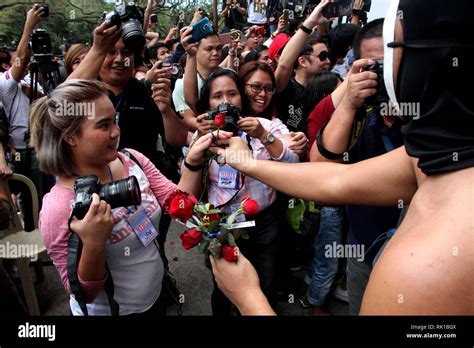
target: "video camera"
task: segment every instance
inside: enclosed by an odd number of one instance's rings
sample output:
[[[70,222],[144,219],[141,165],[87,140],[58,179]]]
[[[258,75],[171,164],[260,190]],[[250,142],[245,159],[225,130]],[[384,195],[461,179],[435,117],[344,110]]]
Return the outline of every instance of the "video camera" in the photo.
[[[52,45],[51,38],[49,34],[46,30],[38,29],[33,32],[30,44],[33,54],[34,59],[38,61],[40,64],[50,62],[52,59]]]
[[[82,220],[87,213],[92,202],[92,196],[94,192],[99,195],[100,199],[105,201],[110,205],[112,209],[119,207],[124,207],[141,204],[141,192],[137,178],[133,176],[118,181],[103,185],[101,185],[97,176],[92,175],[88,176],[80,176],[76,178],[74,187],[75,195],[73,205],[72,215]]]
[[[114,7],[114,10],[108,13],[103,13],[101,17],[102,21],[108,20],[112,24],[120,27],[122,38],[125,46],[135,52],[139,51],[146,45],[146,39],[142,28],[144,20],[144,14],[143,10],[132,2],[126,4],[118,1]]]
[[[208,111],[208,119],[213,120],[220,114],[224,115],[224,127],[221,127],[221,130],[231,132],[236,136],[238,132],[238,128],[237,123],[239,119],[240,115],[240,110],[235,106],[231,104],[227,103],[223,103],[218,106],[217,110]]]

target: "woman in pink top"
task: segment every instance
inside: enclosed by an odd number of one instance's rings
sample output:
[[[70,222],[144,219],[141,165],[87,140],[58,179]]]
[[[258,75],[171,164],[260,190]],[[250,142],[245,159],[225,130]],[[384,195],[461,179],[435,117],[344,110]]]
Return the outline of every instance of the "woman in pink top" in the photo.
[[[158,301],[161,292],[164,269],[157,246],[151,241],[156,236],[163,205],[171,193],[177,189],[192,193],[197,191],[201,175],[199,165],[204,161],[203,153],[212,143],[211,134],[198,140],[188,154],[180,183],[176,186],[162,175],[146,157],[130,149],[131,158],[117,152],[120,131],[116,123],[116,111],[99,81],[71,80],[61,85],[48,96],[40,99],[33,105],[31,112],[31,135],[41,170],[57,177],[57,183],[44,199],[40,217],[40,229],[49,254],[59,273],[65,287],[71,295],[70,305],[73,315],[111,315],[114,301],[118,306],[119,315],[143,313],[150,314],[164,313]],[[141,190],[141,205],[111,209],[109,204],[94,193],[90,208],[82,221],[74,217],[67,225],[71,214],[71,204],[75,196],[74,189],[75,177],[95,174],[102,185],[134,175],[137,179]],[[82,247],[76,268],[69,267],[76,279],[68,273],[68,245],[72,230],[79,237]],[[161,90],[154,90],[154,98],[157,103],[168,103],[171,97]],[[146,226],[153,238],[146,238],[141,235],[139,226]],[[107,284],[113,279],[113,301],[108,297]],[[77,295],[75,283],[79,283],[83,301]],[[232,134],[223,132],[220,137],[223,142]],[[71,291],[71,278],[74,285]]]
[[[287,127],[277,118],[271,118],[271,102],[275,88],[273,73],[266,65],[253,62],[243,66],[244,72],[247,65],[256,67],[246,77],[245,83],[234,71],[227,69],[218,69],[211,74],[203,85],[197,107],[199,111],[214,110],[224,103],[233,105],[242,111],[237,123],[238,131],[237,135],[243,139],[251,150],[254,158],[270,161],[289,162],[298,162],[298,155],[290,148],[285,135],[289,134]],[[209,167],[207,191],[208,201],[215,206],[221,206],[223,211],[230,212],[236,208],[244,197],[249,196],[258,202],[261,213],[252,217],[256,226],[248,229],[249,240],[238,239],[237,245],[255,266],[260,278],[260,283],[264,292],[274,304],[275,300],[275,277],[279,239],[279,232],[275,207],[276,190],[255,179],[247,177],[225,165],[220,165],[215,161],[211,161]],[[231,304],[215,285],[212,298],[213,315],[228,316],[232,313]],[[209,134],[213,121],[209,120],[207,114],[202,114],[197,118],[200,135]]]

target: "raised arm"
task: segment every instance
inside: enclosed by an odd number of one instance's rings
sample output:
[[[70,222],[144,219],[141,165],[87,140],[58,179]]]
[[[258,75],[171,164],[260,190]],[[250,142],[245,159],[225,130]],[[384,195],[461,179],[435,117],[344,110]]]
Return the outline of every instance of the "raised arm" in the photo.
[[[254,160],[245,143],[239,138],[231,138],[231,146],[226,149],[213,150],[220,153],[226,162],[241,172],[254,178],[288,195],[332,205],[354,204],[384,206],[397,206],[402,199],[405,203],[410,201],[417,188],[416,176],[410,159],[406,153],[404,147],[399,148],[384,155],[350,165],[330,163],[308,163],[290,164],[271,161]],[[291,185],[287,184],[290,176],[292,180]]]
[[[183,78],[183,82],[184,98],[186,103],[190,107],[193,112],[196,112],[196,104],[199,99],[198,85],[197,78],[197,60],[196,56],[197,52],[197,47],[198,43],[189,44],[189,40],[193,37],[192,36],[193,27],[186,27],[181,30],[181,42],[187,54],[186,66],[185,73]]]
[[[67,79],[77,79],[94,80],[98,78],[100,70],[108,52],[113,49],[116,43],[120,38],[120,29],[116,26],[110,26],[110,21],[104,21],[95,29],[93,34],[94,38],[92,47],[89,51],[84,59],[74,71]]]
[[[39,22],[42,14],[44,10],[37,4],[35,4],[32,9],[28,11],[23,32],[17,49],[15,61],[11,69],[12,76],[15,81],[20,82],[28,68],[29,63],[31,58],[31,50],[29,46],[30,39],[34,29]]]
[[[300,29],[299,29],[286,45],[283,51],[276,70],[275,72],[277,92],[281,92],[285,89],[293,74],[293,68],[299,54],[309,39],[311,35]],[[323,9],[330,0],[323,0],[313,11],[309,17],[304,21],[303,25],[307,28],[312,30],[320,23],[327,21],[321,14]]]

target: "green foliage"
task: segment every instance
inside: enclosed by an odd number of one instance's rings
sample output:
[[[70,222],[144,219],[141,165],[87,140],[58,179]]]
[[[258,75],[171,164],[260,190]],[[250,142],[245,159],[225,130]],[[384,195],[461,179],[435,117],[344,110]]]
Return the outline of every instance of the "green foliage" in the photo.
[[[50,33],[53,45],[53,53],[57,55],[63,54],[66,47],[71,41],[78,41],[91,44],[93,29],[98,25],[101,14],[112,10],[115,1],[111,0],[44,0],[40,1],[28,0],[19,1],[11,0],[0,0],[0,46],[7,45],[17,45],[21,37],[23,27],[27,11],[36,3],[48,3],[50,10],[50,16],[41,21],[37,28],[45,29]],[[158,22],[153,31],[160,32],[160,37],[164,39],[172,26],[176,25],[180,13],[184,13],[186,26],[190,21],[197,6],[205,9],[212,18],[213,11],[213,0],[166,0],[163,6],[157,8],[154,13],[158,14]],[[136,0],[137,5],[144,8],[147,6],[148,0]],[[222,0],[218,0],[218,8]],[[124,0],[128,2],[133,0]]]

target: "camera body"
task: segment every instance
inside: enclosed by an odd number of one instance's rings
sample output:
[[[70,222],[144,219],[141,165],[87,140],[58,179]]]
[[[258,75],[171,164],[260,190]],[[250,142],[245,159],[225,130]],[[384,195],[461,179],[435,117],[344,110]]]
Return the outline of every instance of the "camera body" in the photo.
[[[221,129],[225,131],[231,132],[236,136],[238,132],[238,128],[237,123],[239,119],[240,115],[240,109],[235,106],[231,104],[227,103],[223,103],[218,106],[217,110],[208,111],[208,117],[210,120],[214,120],[218,114],[224,114],[224,125]]]
[[[40,63],[50,62],[52,58],[52,45],[51,38],[49,34],[46,30],[38,29],[33,31],[30,43],[34,58],[36,60]]]
[[[372,64],[363,68],[364,71],[371,71],[377,73],[377,81],[378,85],[376,94],[366,99],[366,105],[371,105],[377,108],[383,103],[385,103],[389,101],[388,93],[387,93],[384,81],[384,60],[377,60]]]
[[[348,16],[352,14],[353,0],[337,0],[337,1],[327,4],[323,10],[323,16],[327,18],[331,18],[338,17]]]
[[[74,187],[75,195],[73,203],[72,215],[82,220],[87,213],[92,202],[92,197],[93,193],[98,194],[101,200],[105,200],[112,208],[123,207],[141,204],[141,191],[136,177],[134,176],[104,185],[101,185],[97,176],[92,175],[88,176],[80,176],[76,178]]]
[[[40,9],[43,9],[43,15],[42,13],[41,17],[45,18],[49,16],[49,6],[45,3],[41,4],[40,5]]]
[[[135,3],[131,2],[127,4],[123,3],[118,3],[114,6],[114,10],[108,13],[103,13],[101,19],[110,21],[112,25],[116,25],[120,27],[122,38],[125,46],[135,52],[140,51],[145,46],[146,42],[145,36],[142,28],[144,19],[144,14],[142,9],[135,5]]]
[[[150,23],[156,24],[158,22],[158,18],[157,14],[152,14],[150,17]]]
[[[161,66],[164,68],[168,67],[172,69],[170,69],[171,77],[173,80],[177,80],[182,78],[184,74],[184,70],[182,66],[181,65],[177,63],[172,63],[166,62]]]

